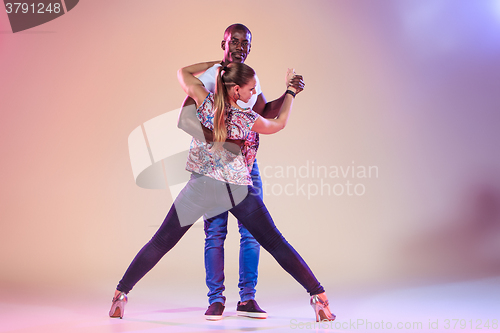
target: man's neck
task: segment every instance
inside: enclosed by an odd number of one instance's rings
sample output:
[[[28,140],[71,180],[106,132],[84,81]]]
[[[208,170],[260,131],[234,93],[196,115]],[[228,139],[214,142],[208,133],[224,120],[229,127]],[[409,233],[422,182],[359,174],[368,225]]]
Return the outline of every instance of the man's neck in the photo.
[[[223,67],[228,66],[231,62],[228,60],[223,59],[221,62],[221,64]]]

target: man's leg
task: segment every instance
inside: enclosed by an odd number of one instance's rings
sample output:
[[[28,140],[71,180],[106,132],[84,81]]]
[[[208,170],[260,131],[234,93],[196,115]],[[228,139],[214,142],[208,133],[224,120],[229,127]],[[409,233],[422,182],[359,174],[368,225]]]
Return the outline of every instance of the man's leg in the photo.
[[[206,283],[209,290],[207,295],[209,298],[209,305],[220,301],[224,306],[226,298],[223,296],[224,286],[224,243],[227,233],[227,223],[228,213],[226,212],[208,219],[205,219],[204,224],[205,236],[205,257]]]
[[[250,316],[256,318],[267,318],[267,313],[260,308],[255,301],[256,286],[258,278],[258,269],[260,250],[260,245],[245,227],[238,221],[239,232],[241,236],[240,241],[239,270],[239,284],[238,284],[241,302],[238,303],[238,314],[246,316]],[[257,194],[263,200],[262,185],[259,169],[255,159],[251,174],[253,182],[253,186],[256,191],[253,195]]]

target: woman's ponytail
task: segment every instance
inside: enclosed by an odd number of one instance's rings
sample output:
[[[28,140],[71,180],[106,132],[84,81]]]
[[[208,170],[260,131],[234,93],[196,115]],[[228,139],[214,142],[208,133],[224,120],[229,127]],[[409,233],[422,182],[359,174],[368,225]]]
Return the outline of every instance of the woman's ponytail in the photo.
[[[215,92],[214,97],[214,108],[215,110],[213,123],[214,125],[213,137],[215,142],[222,143],[226,140],[227,136],[227,130],[225,124],[226,117],[225,106],[227,100],[228,102],[227,91],[223,77],[229,70],[229,68],[220,66],[217,72],[217,76]]]
[[[228,90],[237,85],[241,87],[247,84],[255,75],[255,71],[247,65],[240,63],[231,63],[226,67],[219,67],[217,74],[216,85],[214,97],[214,109],[215,109],[213,122],[214,126],[213,135],[215,143],[220,146],[224,143],[227,137],[226,120],[226,107],[231,104]]]

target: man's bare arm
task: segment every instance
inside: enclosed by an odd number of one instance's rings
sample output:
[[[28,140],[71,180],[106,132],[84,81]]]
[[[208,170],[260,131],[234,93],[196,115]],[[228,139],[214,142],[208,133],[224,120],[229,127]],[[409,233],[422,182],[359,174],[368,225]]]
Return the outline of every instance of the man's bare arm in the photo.
[[[196,105],[194,100],[188,96],[187,96],[183,103],[179,114],[178,123],[178,127],[193,137],[201,141],[206,142],[213,142],[213,132],[209,129],[202,125],[196,115]],[[244,140],[236,140],[226,139],[224,146],[224,148],[228,150],[234,154],[239,154],[240,150],[243,146],[245,142]]]
[[[179,115],[178,122],[177,126],[184,131],[193,137],[201,141],[212,142],[211,131],[203,126],[198,119],[196,115],[196,106],[195,102],[191,97],[187,96],[182,104],[181,109]],[[206,135],[204,131],[208,131]]]

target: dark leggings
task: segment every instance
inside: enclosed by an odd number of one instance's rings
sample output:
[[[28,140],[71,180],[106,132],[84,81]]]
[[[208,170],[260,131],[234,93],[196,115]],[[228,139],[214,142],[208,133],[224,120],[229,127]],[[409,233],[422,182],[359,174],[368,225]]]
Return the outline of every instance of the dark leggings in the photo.
[[[190,181],[173,204],[163,223],[153,237],[138,253],[128,268],[118,285],[117,290],[128,293],[143,276],[152,269],[167,252],[174,247],[196,220],[209,209],[205,206],[212,203],[201,204],[198,197],[189,199],[189,197],[194,190],[200,192],[200,179],[195,176]],[[248,230],[260,244],[266,250],[274,257],[281,267],[299,282],[311,296],[325,292],[323,288],[303,259],[285,239],[275,225],[264,203],[252,187],[248,185],[248,193],[242,201],[229,210]],[[192,214],[189,218],[190,223],[180,222],[176,208],[181,209],[181,205],[187,206]],[[208,184],[205,178],[202,185],[203,195],[210,201],[210,196],[206,190],[211,185],[225,184],[208,178]],[[189,184],[197,182],[195,190]],[[231,202],[235,202],[230,194]],[[244,186],[235,186],[239,189]],[[182,203],[182,198],[186,198]]]

